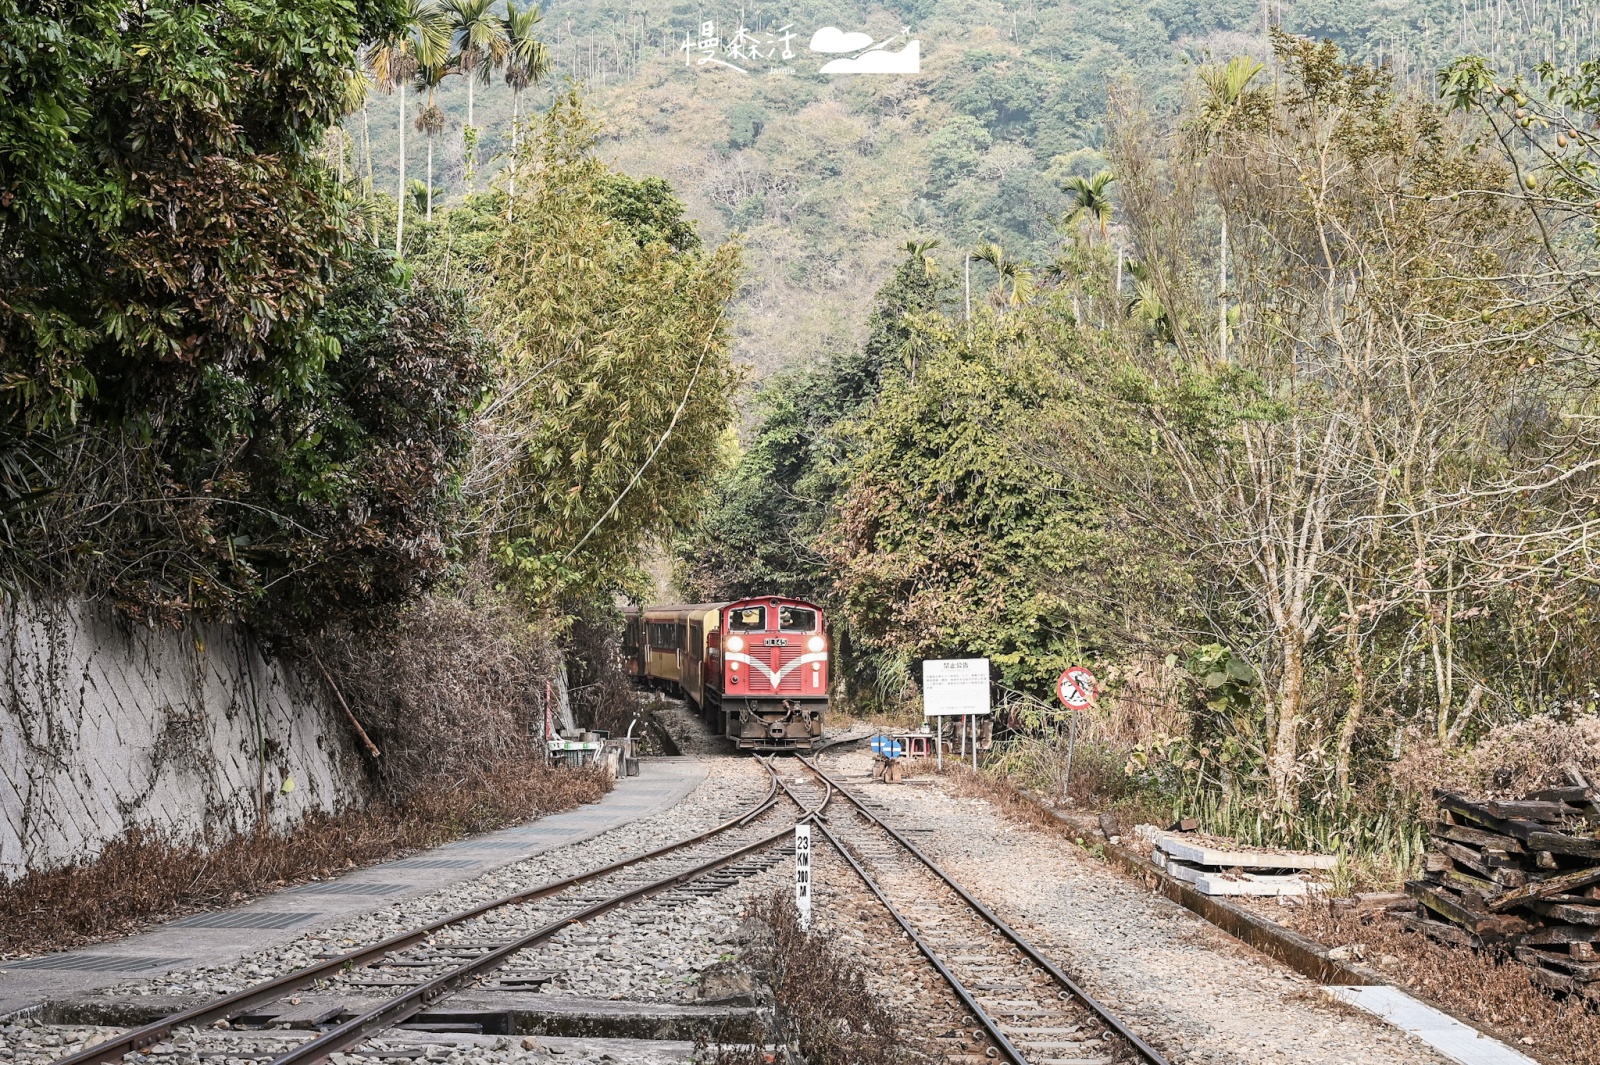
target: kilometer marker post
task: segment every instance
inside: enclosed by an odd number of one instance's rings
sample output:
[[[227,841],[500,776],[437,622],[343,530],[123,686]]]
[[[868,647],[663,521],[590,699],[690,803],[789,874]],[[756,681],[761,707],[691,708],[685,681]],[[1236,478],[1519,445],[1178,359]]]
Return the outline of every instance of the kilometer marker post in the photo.
[[[796,902],[799,924],[802,930],[809,930],[810,923],[812,887],[811,876],[811,845],[810,826],[806,824],[796,824],[795,829],[794,845]]]

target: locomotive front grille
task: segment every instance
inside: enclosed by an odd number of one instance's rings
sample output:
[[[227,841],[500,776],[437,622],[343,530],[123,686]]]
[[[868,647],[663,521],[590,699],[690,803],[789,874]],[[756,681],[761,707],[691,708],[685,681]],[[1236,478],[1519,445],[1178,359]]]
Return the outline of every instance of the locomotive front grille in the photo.
[[[795,644],[773,648],[774,653],[772,663],[773,672],[781,677],[776,690],[781,693],[799,693],[802,688],[802,667],[797,665],[783,673],[784,668],[790,666],[798,660],[803,652],[797,640]]]

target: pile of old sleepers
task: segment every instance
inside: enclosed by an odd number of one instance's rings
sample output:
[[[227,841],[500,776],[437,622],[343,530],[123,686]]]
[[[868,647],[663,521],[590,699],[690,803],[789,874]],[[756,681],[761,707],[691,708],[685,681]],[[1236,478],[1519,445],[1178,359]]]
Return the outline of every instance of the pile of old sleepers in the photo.
[[[1474,801],[1447,791],[1435,791],[1438,813],[1422,879],[1407,883],[1407,891],[1421,904],[1408,923],[1442,942],[1475,947],[1499,946],[1530,966],[1540,983],[1561,991],[1600,994],[1600,795],[1578,774],[1579,784],[1542,790],[1517,801]]]

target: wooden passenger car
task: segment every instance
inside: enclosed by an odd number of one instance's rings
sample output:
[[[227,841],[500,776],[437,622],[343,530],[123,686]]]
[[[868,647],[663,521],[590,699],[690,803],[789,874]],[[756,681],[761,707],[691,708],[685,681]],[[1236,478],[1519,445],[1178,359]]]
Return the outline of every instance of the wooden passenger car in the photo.
[[[822,610],[813,604],[783,596],[761,596],[728,603],[626,607],[623,649],[629,672],[648,683],[678,691],[718,730],[743,750],[806,750],[822,735],[828,697],[828,642]]]

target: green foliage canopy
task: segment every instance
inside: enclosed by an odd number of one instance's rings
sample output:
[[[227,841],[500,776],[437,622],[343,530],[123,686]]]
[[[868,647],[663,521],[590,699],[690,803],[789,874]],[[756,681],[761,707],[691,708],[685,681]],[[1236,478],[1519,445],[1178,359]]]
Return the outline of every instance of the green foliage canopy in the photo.
[[[232,0],[206,5],[154,0],[146,4],[0,2],[0,440],[9,497],[3,560],[6,581],[109,597],[136,616],[173,623],[192,613],[250,618],[273,631],[304,631],[337,616],[379,611],[444,569],[456,473],[467,450],[468,414],[484,388],[483,351],[461,300],[364,250],[349,204],[318,155],[323,135],[340,117],[361,46],[395,31],[402,5],[388,0]]]
[[[1108,632],[1098,615],[1098,598],[1075,590],[1112,577],[1105,565],[1108,543],[1094,506],[1062,474],[1045,471],[1029,458],[1029,427],[1047,411],[1074,404],[1055,368],[1059,360],[1076,358],[1079,346],[1069,330],[1070,314],[1056,307],[978,316],[970,326],[946,320],[924,322],[927,350],[914,376],[897,377],[850,425],[863,446],[849,468],[849,479],[818,546],[833,567],[836,594],[857,645],[876,658],[879,677],[907,676],[919,658],[971,655],[989,657],[1003,684],[1045,692],[1070,655],[1100,648]]]
[[[732,416],[731,396],[738,377],[728,358],[726,309],[736,283],[739,250],[731,244],[703,252],[664,182],[635,182],[605,167],[592,153],[596,132],[575,94],[568,93],[531,129],[518,165],[518,190],[504,237],[491,259],[487,303],[501,351],[501,389],[486,418],[480,485],[485,513],[485,540],[521,591],[538,601],[602,592],[633,580],[644,541],[669,534],[693,521],[705,484],[720,462],[720,440]]]

